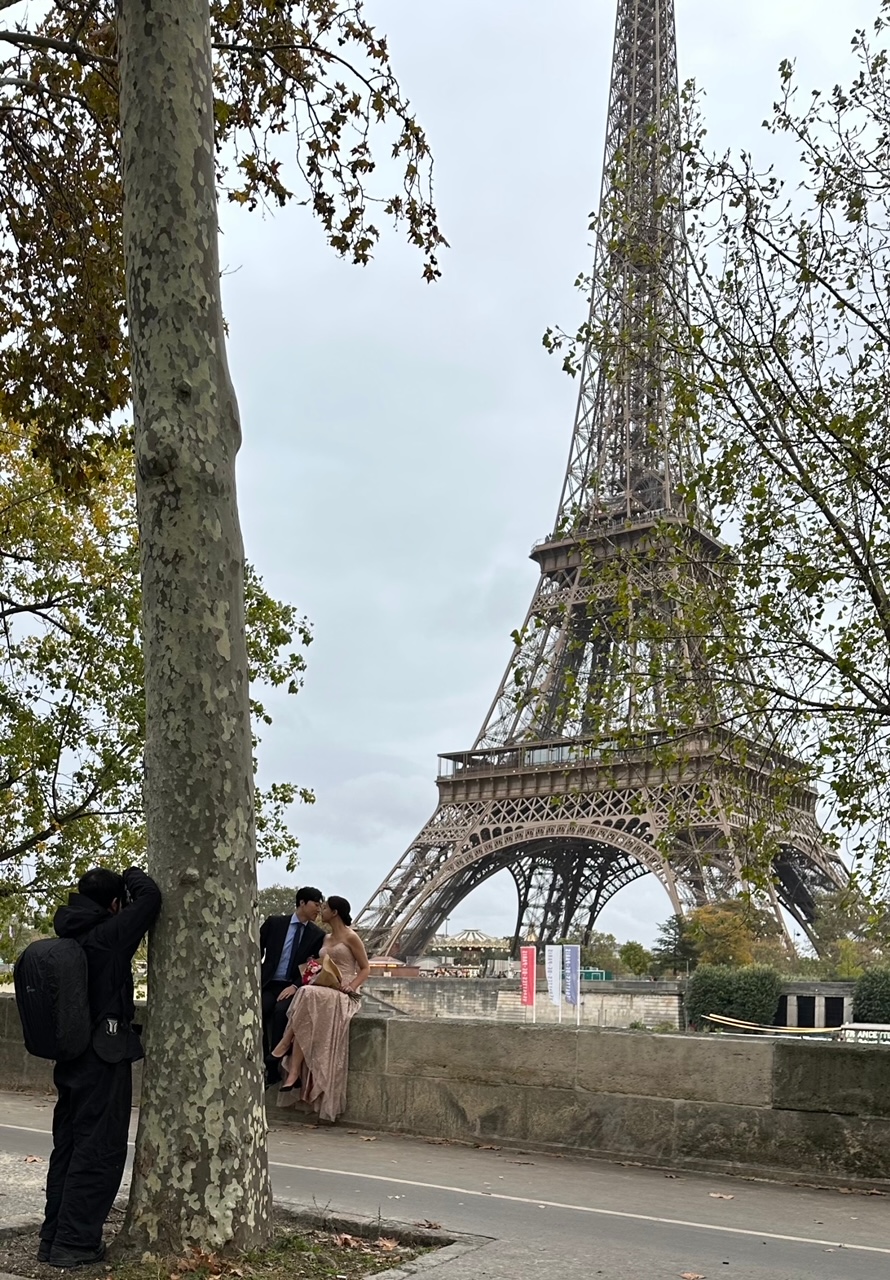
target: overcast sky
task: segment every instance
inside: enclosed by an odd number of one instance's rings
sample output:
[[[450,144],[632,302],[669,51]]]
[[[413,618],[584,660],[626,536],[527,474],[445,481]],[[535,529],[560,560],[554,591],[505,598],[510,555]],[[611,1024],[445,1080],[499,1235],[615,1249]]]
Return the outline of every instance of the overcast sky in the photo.
[[[269,699],[277,722],[265,735],[260,764],[265,778],[292,778],[316,789],[318,804],[291,813],[303,850],[296,878],[267,863],[260,883],[299,880],[346,896],[360,908],[436,807],[436,754],[471,747],[510,654],[510,632],[521,624],[538,576],[527,552],[553,523],[572,428],[575,388],[540,342],[548,324],[576,325],[584,310],[572,280],[591,263],[586,224],[598,195],[616,0],[366,0],[367,15],[389,36],[394,65],[433,143],[442,228],[451,244],[438,285],[422,283],[419,256],[390,234],[370,268],[340,263],[306,210],[294,207],[268,220],[224,209],[222,250],[231,357],[244,423],[240,500],[248,554],[274,594],[297,604],[315,624],[306,687],[297,699]],[[806,87],[843,81],[850,70],[849,37],[876,14],[878,0],[677,0],[680,75],[703,86],[712,144],[766,150],[761,124],[775,96],[779,60],[794,57]],[[660,886],[650,876],[618,894],[599,919],[601,928],[648,943],[670,907]],[[467,898],[449,925],[508,934],[515,920],[515,892],[505,872]]]

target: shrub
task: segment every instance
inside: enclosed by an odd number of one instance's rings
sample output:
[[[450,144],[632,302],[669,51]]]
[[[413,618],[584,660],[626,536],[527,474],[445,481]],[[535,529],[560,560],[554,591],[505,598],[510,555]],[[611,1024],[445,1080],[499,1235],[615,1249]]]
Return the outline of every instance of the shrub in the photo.
[[[713,1014],[765,1025],[773,1025],[782,989],[781,975],[770,966],[752,965],[736,968],[730,966],[700,964],[690,978],[686,995],[686,1011],[690,1026],[697,1030],[714,1029],[704,1020],[706,1015]]]
[[[770,966],[754,964],[736,970],[734,976],[734,1011],[726,1015],[744,1021],[767,1025],[774,1025],[783,986],[782,978],[778,971]]]
[[[854,995],[853,1016],[855,1023],[871,1023],[890,1024],[890,966],[868,968],[857,981]]]
[[[727,965],[700,964],[691,976],[687,985],[685,1001],[687,1018],[690,1026],[695,1030],[704,1030],[713,1029],[713,1024],[709,1024],[704,1021],[704,1016],[712,1013],[725,1014],[732,998],[732,981],[734,970]]]
[[[636,1020],[629,1023],[628,1030],[635,1030],[647,1031],[648,1029],[645,1023],[641,1021]]]

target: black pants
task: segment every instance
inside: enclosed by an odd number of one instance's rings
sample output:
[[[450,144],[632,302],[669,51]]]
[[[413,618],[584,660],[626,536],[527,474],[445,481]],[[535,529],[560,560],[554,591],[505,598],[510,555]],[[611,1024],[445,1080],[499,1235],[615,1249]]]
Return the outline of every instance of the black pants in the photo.
[[[53,1147],[47,1178],[45,1219],[40,1232],[41,1240],[74,1249],[95,1250],[101,1244],[103,1227],[119,1189],[125,1167],[132,1096],[132,1064],[128,1061],[112,1064],[104,1063],[91,1048],[72,1062],[56,1063],[53,1077],[59,1095],[53,1117]]]
[[[273,981],[267,984],[261,991],[262,1009],[263,1041],[264,1060],[269,1067],[271,1051],[280,1041],[286,1030],[288,1009],[290,1005],[290,1000],[278,1000],[279,993],[291,983]]]

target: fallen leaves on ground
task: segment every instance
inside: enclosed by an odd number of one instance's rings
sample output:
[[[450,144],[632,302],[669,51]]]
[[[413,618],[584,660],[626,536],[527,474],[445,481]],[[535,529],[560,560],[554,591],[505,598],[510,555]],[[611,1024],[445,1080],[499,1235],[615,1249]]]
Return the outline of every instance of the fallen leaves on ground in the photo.
[[[36,1155],[27,1155],[24,1159],[24,1163],[43,1163],[43,1158]]]
[[[276,1235],[266,1249],[228,1256],[193,1249],[183,1257],[163,1259],[148,1254],[139,1261],[122,1260],[112,1270],[106,1262],[86,1269],[81,1280],[254,1280],[364,1280],[381,1273],[381,1279],[392,1268],[406,1263],[429,1251],[429,1246],[402,1243],[394,1237],[383,1235],[364,1237],[345,1231],[334,1232],[322,1228],[296,1229],[286,1215],[276,1215]],[[10,1273],[33,1280],[45,1280],[48,1268],[36,1261],[37,1235],[36,1230],[0,1240],[0,1273]],[[118,1224],[112,1221],[110,1236]]]
[[[699,1273],[686,1272],[680,1274],[680,1280],[705,1280],[705,1277]]]
[[[710,1198],[713,1198],[725,1200],[730,1200],[734,1199],[734,1194],[711,1192],[709,1194]]]

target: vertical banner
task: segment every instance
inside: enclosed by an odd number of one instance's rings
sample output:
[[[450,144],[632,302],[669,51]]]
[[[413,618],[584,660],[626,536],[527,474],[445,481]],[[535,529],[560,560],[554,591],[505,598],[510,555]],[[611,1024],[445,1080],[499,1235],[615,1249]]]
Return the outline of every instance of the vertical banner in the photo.
[[[520,948],[520,966],[521,1004],[532,1009],[534,1015],[536,991],[536,948],[532,946],[525,946]]]
[[[566,945],[563,952],[565,991],[566,1001],[576,1009],[576,1020],[580,1025],[580,945]]]
[[[563,949],[561,945],[546,945],[545,950],[545,966],[548,991],[551,1002],[559,1008],[561,1021]]]

